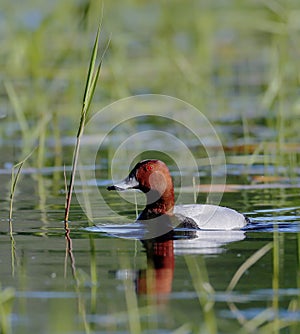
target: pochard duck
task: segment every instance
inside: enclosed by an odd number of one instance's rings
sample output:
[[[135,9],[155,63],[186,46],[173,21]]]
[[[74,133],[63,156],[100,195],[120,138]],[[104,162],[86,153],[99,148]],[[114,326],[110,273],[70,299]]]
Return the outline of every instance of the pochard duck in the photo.
[[[137,189],[145,193],[147,201],[146,206],[137,219],[139,222],[152,221],[170,222],[173,227],[190,229],[217,230],[228,230],[241,229],[247,225],[248,219],[242,214],[232,209],[215,205],[203,204],[197,204],[175,205],[174,194],[174,188],[172,179],[168,168],[165,163],[159,160],[143,160],[136,164],[128,176],[122,181],[106,188],[110,190],[122,191],[130,189]]]

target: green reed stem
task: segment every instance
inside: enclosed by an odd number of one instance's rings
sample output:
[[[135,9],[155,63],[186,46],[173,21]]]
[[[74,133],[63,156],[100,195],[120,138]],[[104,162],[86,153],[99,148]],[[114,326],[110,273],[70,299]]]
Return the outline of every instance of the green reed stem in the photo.
[[[267,244],[257,251],[244,262],[238,269],[231,280],[227,288],[227,292],[231,292],[235,287],[242,276],[246,271],[247,270],[253,265],[271,249],[272,249],[273,245],[272,243]]]
[[[127,306],[128,316],[129,332],[131,333],[138,334],[142,332],[141,324],[140,319],[140,312],[138,304],[138,302],[133,281],[129,278],[129,279],[124,280],[125,294],[125,298]],[[129,259],[125,257],[120,258],[122,269],[130,268]]]
[[[85,124],[87,118],[91,103],[95,90],[97,82],[99,77],[104,55],[109,45],[110,39],[108,42],[99,62],[98,66],[96,65],[98,49],[99,40],[101,28],[101,21],[100,23],[97,32],[89,65],[82,106],[81,115],[77,136],[76,142],[73,154],[72,167],[70,181],[68,189],[65,211],[65,226],[68,227],[69,215],[70,207],[72,196],[74,184],[76,170],[78,161],[80,145],[82,135],[84,130]]]
[[[279,264],[280,253],[279,240],[279,233],[277,228],[275,226],[273,234],[273,277],[272,281],[273,295],[272,305],[275,316],[273,323],[274,325],[272,331],[275,334],[275,333],[279,333],[280,329],[279,308],[279,292],[278,294],[279,288]]]
[[[208,275],[203,257],[199,257],[185,256],[185,260],[191,276],[194,287],[204,314],[204,319],[205,333],[214,334],[218,333],[217,321],[214,309],[214,296],[215,292],[209,281]]]
[[[12,275],[14,278],[15,270],[15,260],[17,259],[16,250],[16,245],[15,240],[13,234],[13,207],[14,199],[16,188],[21,172],[23,166],[26,161],[31,155],[33,151],[28,155],[27,155],[23,160],[16,164],[12,167],[11,178],[10,202],[9,207],[9,233],[11,241],[11,259]]]
[[[15,296],[15,290],[12,288],[6,288],[2,290],[1,285],[0,286],[0,333],[3,334],[11,334],[12,332],[11,324],[9,319],[11,318],[12,306],[12,302]]]
[[[9,211],[9,221],[10,235],[12,236],[13,231],[12,230],[12,223],[13,207],[15,192],[16,188],[21,172],[22,168],[24,164],[27,160],[32,154],[35,149],[30,153],[24,159],[16,164],[12,167],[11,180],[10,200]],[[16,170],[16,174],[15,172]]]

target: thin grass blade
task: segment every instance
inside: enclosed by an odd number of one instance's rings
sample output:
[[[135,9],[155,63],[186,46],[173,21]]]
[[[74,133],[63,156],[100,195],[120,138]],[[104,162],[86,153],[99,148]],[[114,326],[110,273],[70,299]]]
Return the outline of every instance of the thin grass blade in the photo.
[[[90,90],[89,88],[88,93],[87,100],[85,106],[86,110],[85,115],[88,113],[92,99],[92,98],[94,95],[94,94],[100,73],[102,66],[103,60],[106,53],[110,44],[111,39],[110,37],[103,52],[95,74],[94,73],[90,86]]]
[[[12,228],[11,221],[12,223],[13,204],[16,187],[21,173],[22,168],[24,164],[30,156],[31,156],[35,149],[29,153],[24,159],[16,164],[12,167],[11,180],[10,200],[9,220],[10,224],[10,229],[12,235]],[[15,175],[15,171],[17,169],[16,173]]]
[[[86,84],[83,97],[83,105],[82,112],[87,111],[86,105],[90,95],[89,91],[91,87],[92,79],[93,81],[93,76],[95,69],[96,62],[97,58],[98,48],[99,38],[102,24],[101,21],[97,30],[96,38],[93,47],[92,54],[89,66],[87,77]]]
[[[263,247],[257,251],[244,262],[239,268],[236,272],[229,284],[227,288],[227,292],[229,292],[233,290],[242,276],[245,272],[248,269],[253,265],[262,257],[269,251],[273,248],[273,244],[270,242]]]

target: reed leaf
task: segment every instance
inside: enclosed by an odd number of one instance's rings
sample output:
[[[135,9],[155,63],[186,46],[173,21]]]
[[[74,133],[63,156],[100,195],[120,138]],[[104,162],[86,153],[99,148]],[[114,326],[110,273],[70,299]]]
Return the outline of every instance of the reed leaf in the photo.
[[[102,24],[100,22],[97,32],[94,44],[90,61],[88,71],[87,77],[86,84],[83,97],[83,104],[82,113],[83,113],[89,109],[87,108],[86,107],[87,103],[90,99],[91,94],[90,93],[90,88],[92,87],[92,83],[95,72],[95,68],[97,57],[98,50],[99,38],[101,30],[101,26]],[[101,61],[98,67],[98,68],[101,67]]]
[[[84,130],[86,120],[95,90],[96,86],[100,73],[104,56],[107,49],[109,45],[110,40],[109,40],[103,53],[100,60],[96,70],[96,65],[100,32],[101,30],[101,21],[100,23],[97,32],[90,60],[84,93],[83,98],[83,102],[82,106],[81,117],[77,134],[77,138],[76,143],[73,154],[71,175],[68,190],[65,211],[65,216],[64,220],[66,229],[68,227],[69,215],[71,201],[74,184],[75,176],[78,160],[80,145],[81,138]]]

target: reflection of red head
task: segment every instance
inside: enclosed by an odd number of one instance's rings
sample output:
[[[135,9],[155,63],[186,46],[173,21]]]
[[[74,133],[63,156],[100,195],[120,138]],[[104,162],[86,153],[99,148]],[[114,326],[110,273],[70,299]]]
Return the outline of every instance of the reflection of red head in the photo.
[[[147,269],[140,271],[139,276],[137,282],[137,293],[157,296],[159,301],[161,297],[165,298],[170,293],[172,289],[172,285],[174,269],[174,261],[173,240],[169,240],[160,242],[156,242],[149,240],[144,243],[147,251],[147,262],[148,266]]]

